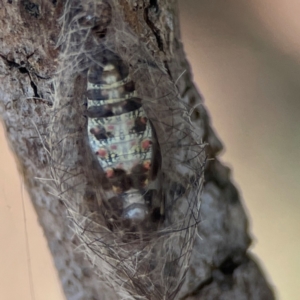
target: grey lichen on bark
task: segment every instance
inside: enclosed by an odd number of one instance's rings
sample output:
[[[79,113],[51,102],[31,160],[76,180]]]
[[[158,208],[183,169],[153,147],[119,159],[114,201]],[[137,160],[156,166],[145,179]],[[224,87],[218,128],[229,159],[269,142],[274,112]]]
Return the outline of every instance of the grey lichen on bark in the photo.
[[[67,299],[122,299],[104,282],[100,282],[101,264],[92,265],[85,257],[87,250],[85,246],[92,237],[85,230],[74,235],[74,225],[69,220],[98,224],[92,227],[99,230],[102,216],[87,219],[87,208],[94,217],[103,196],[100,192],[93,193],[99,201],[87,204],[87,189],[81,185],[90,187],[94,177],[93,160],[87,151],[82,151],[85,146],[85,120],[83,116],[84,74],[77,70],[75,75],[67,72],[70,85],[65,89],[54,86],[61,82],[67,84],[64,71],[59,72],[62,48],[69,46],[61,42],[61,48],[56,47],[59,33],[64,34],[64,24],[58,22],[59,17],[66,16],[66,5],[78,5],[79,1],[44,1],[10,1],[0,3],[1,27],[0,64],[0,101],[1,116],[7,131],[7,136],[19,163],[20,172],[24,175],[26,185],[33,202],[53,256]],[[160,299],[158,295],[187,299],[274,299],[273,293],[258,266],[247,251],[251,241],[248,234],[248,222],[237,191],[231,182],[229,169],[221,164],[217,156],[223,146],[211,128],[210,121],[201,97],[193,85],[189,66],[186,60],[180,38],[178,13],[176,1],[104,1],[112,7],[112,23],[105,46],[115,51],[130,64],[138,92],[146,98],[145,106],[156,127],[158,139],[162,146],[162,156],[165,169],[174,170],[170,145],[174,145],[179,138],[189,143],[190,151],[198,148],[199,166],[205,163],[206,157],[201,151],[201,142],[207,143],[206,154],[209,159],[205,167],[205,182],[199,184],[195,190],[191,189],[186,203],[195,203],[200,206],[200,194],[195,197],[195,192],[203,188],[201,198],[201,219],[196,218],[198,232],[190,231],[194,238],[188,240],[193,248],[191,259],[187,255],[188,271],[182,270],[184,282],[175,287],[172,280],[166,281],[177,293],[169,294],[158,287],[159,294],[143,295],[146,299]],[[178,216],[175,206],[167,205],[170,225]],[[181,249],[187,241],[179,236],[176,252]],[[184,175],[174,173],[177,181],[189,185],[184,180]],[[176,130],[187,135],[176,137]],[[84,5],[96,3],[96,1],[85,1]],[[52,97],[59,95],[60,103]],[[173,117],[162,113],[168,111]],[[197,138],[199,144],[192,145]],[[74,250],[79,247],[83,252]],[[128,295],[134,295],[131,289]]]

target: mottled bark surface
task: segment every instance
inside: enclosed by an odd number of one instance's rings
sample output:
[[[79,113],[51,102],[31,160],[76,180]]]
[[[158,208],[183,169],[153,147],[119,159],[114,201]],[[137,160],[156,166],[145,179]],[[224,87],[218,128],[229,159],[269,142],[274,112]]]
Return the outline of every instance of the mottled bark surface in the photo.
[[[113,291],[100,282],[90,263],[84,258],[84,254],[74,251],[79,242],[70,227],[64,204],[49,193],[51,176],[47,149],[48,127],[62,126],[58,123],[50,125],[53,87],[50,80],[56,74],[59,49],[55,48],[60,30],[58,20],[64,9],[64,1],[46,1],[0,1],[1,42],[0,47],[0,90],[1,116],[7,130],[7,136],[18,159],[19,165],[49,244],[67,299],[120,299]],[[230,171],[219,162],[217,155],[223,147],[214,133],[200,95],[194,87],[180,40],[178,13],[176,3],[172,1],[124,1],[114,2],[123,13],[124,20],[130,27],[143,47],[147,47],[154,61],[164,66],[168,71],[169,80],[175,83],[179,93],[184,102],[194,108],[191,118],[203,142],[207,142],[207,154],[210,159],[206,166],[204,187],[201,197],[201,220],[199,224],[189,269],[185,282],[180,292],[180,297],[184,299],[275,299],[259,267],[247,251],[251,241],[248,234],[248,223],[236,189],[230,179]],[[142,90],[152,89],[142,84]],[[134,61],[137,65],[142,62]]]

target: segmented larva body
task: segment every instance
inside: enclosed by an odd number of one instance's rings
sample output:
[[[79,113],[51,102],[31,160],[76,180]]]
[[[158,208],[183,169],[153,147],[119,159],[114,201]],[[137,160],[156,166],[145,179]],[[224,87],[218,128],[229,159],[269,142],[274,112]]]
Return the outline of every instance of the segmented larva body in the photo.
[[[149,121],[146,116],[142,106],[142,99],[137,97],[134,84],[129,74],[129,69],[119,57],[115,55],[107,55],[110,57],[104,57],[100,67],[99,65],[90,67],[88,71],[87,86],[87,100],[88,134],[89,143],[92,150],[96,155],[100,164],[104,171],[112,186],[113,191],[122,199],[123,207],[122,219],[143,220],[148,213],[148,206],[145,199],[151,166],[152,148],[152,130]]]

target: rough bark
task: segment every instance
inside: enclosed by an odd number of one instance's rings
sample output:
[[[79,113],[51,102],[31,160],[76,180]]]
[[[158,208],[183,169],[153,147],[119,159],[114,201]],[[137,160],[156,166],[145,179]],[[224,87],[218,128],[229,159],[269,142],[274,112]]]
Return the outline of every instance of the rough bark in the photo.
[[[73,218],[59,194],[66,191],[66,186],[59,190],[57,183],[53,185],[53,178],[58,174],[59,187],[63,186],[60,172],[54,176],[53,169],[52,154],[63,157],[65,153],[75,153],[75,144],[65,143],[63,150],[57,148],[57,143],[50,154],[49,140],[53,143],[59,139],[53,132],[60,134],[59,128],[66,126],[67,122],[54,115],[57,111],[57,103],[53,103],[53,78],[57,77],[59,54],[63,47],[55,48],[62,25],[57,20],[64,13],[65,1],[0,1],[1,42],[0,47],[0,103],[1,115],[7,131],[7,136],[19,162],[20,171],[23,175],[53,256],[67,299],[115,299],[122,298],[104,283],[100,282],[97,273],[102,271],[98,264],[93,267],[89,261],[85,259],[85,247],[83,252],[74,251],[78,245],[82,246],[84,231],[75,236],[68,217]],[[112,18],[121,17],[121,22],[111,19],[116,24],[126,24],[126,31],[139,42],[131,42],[132,52],[121,50],[120,40],[110,39],[111,47],[115,47],[123,57],[133,57],[130,62],[136,75],[135,80],[142,94],[158,98],[150,92],[160,84],[159,93],[167,92],[178,93],[181,101],[177,109],[191,107],[191,130],[195,128],[199,141],[207,143],[206,154],[210,160],[206,163],[204,184],[201,197],[201,216],[187,275],[178,296],[184,299],[274,299],[273,294],[258,265],[248,252],[251,241],[248,234],[248,223],[236,189],[230,180],[230,170],[219,162],[217,155],[223,147],[210,126],[210,121],[201,97],[192,82],[189,66],[185,58],[180,38],[178,13],[175,1],[120,1],[109,1],[113,9]],[[146,52],[147,60],[159,67],[150,74],[158,80],[147,83],[144,76],[137,71],[146,67],[144,62],[139,59]],[[79,104],[68,111],[76,120],[76,132],[85,127]],[[84,177],[76,177],[81,183],[87,175],[82,162],[79,158],[75,169]],[[77,76],[73,100],[80,102],[81,84]],[[84,144],[84,135],[83,131],[70,141]],[[82,207],[84,200],[84,194],[76,199],[78,206]],[[164,140],[165,128],[158,132],[158,140]],[[138,56],[132,56],[133,51],[139,52]],[[161,116],[156,111],[158,122]],[[124,35],[124,44],[128,43]],[[74,190],[69,192],[72,198]],[[200,159],[205,163],[205,156]],[[195,200],[200,203],[200,196]],[[71,210],[75,214],[79,211]]]

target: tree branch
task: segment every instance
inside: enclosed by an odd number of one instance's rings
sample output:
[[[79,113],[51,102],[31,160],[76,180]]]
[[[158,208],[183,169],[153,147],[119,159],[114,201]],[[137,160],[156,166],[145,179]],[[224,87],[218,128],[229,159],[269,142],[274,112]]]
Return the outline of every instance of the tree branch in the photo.
[[[178,299],[274,299],[273,295],[259,268],[247,251],[251,241],[247,233],[248,223],[236,189],[230,181],[230,171],[219,162],[216,155],[223,147],[211,128],[208,116],[199,94],[192,83],[190,71],[180,40],[178,12],[175,1],[64,1],[23,1],[0,4],[1,19],[0,72],[1,83],[0,91],[1,115],[7,129],[7,136],[16,155],[30,195],[47,238],[67,299],[118,299],[127,294],[134,299]],[[155,228],[138,230],[142,237],[128,239],[128,233],[123,227],[119,230],[112,230],[108,225],[105,205],[108,191],[103,186],[103,172],[97,165],[88,145],[85,113],[87,70],[107,56],[108,51],[117,55],[128,66],[138,94],[143,100],[143,107],[153,126],[161,157],[158,174],[159,182],[154,200],[159,203],[165,198],[165,214],[155,223]],[[201,218],[198,217],[201,191]],[[202,171],[205,165],[205,183]],[[100,281],[99,276],[109,281]],[[85,257],[94,263],[93,267]],[[57,40],[60,46],[56,48]]]

